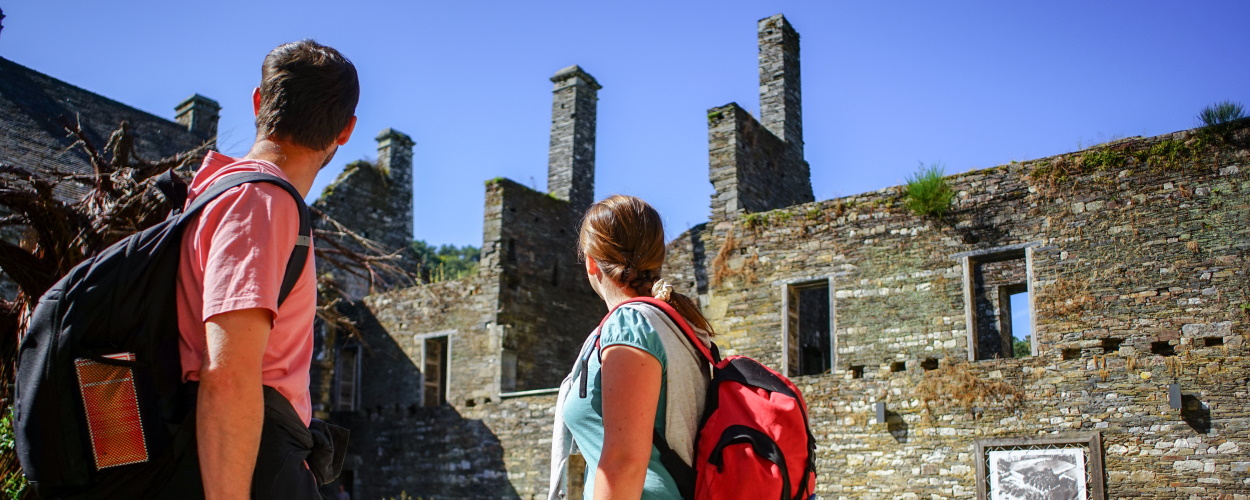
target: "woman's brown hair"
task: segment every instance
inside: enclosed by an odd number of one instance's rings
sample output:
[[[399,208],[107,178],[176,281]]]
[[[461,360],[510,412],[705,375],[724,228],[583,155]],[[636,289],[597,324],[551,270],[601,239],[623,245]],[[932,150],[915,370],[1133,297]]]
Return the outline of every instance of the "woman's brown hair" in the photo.
[[[674,292],[672,286],[660,278],[666,252],[662,220],[657,211],[643,200],[632,196],[614,195],[592,205],[584,214],[579,234],[578,248],[582,258],[592,258],[608,278],[631,289],[636,295],[660,298],[674,307],[690,325],[713,335],[713,330],[695,302],[682,294]]]

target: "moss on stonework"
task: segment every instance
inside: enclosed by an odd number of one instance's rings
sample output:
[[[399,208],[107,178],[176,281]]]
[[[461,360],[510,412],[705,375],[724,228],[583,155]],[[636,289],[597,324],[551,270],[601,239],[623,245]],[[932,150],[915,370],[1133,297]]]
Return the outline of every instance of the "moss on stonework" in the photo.
[[[1112,169],[1117,169],[1123,167],[1127,161],[1128,157],[1119,151],[1108,149],[1094,151],[1088,152],[1083,155],[1081,164],[1084,170],[1095,170],[1102,171]]]
[[[757,229],[767,225],[769,222],[769,216],[765,213],[748,213],[743,218],[743,224],[746,229]]]
[[[1201,138],[1196,138],[1189,141],[1168,140],[1157,143],[1152,146],[1137,153],[1137,159],[1143,162],[1165,170],[1176,170],[1181,168],[1184,164],[1193,162],[1199,159],[1202,149],[1205,149],[1206,141]]]

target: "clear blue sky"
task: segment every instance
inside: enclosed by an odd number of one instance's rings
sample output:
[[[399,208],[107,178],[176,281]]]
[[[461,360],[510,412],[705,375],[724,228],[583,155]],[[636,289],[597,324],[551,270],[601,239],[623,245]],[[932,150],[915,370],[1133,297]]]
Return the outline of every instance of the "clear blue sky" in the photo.
[[[197,92],[221,102],[220,149],[227,154],[245,153],[254,135],[248,98],[266,51],[281,43],[309,36],[340,49],[359,66],[363,89],[357,133],[313,189],[316,194],[348,161],[376,156],[375,134],[390,126],[415,138],[415,235],[430,242],[480,245],[484,181],[501,175],[545,191],[552,73],[570,64],[579,64],[602,83],[598,112],[597,196],[626,192],[651,201],[665,217],[671,237],[708,217],[706,109],[733,102],[758,113],[756,21],[781,11],[801,33],[806,150],[817,200],[850,195],[901,183],[922,162],[944,162],[948,174],[1066,152],[1121,137],[1167,133],[1195,126],[1195,114],[1204,106],[1227,98],[1250,106],[1250,1],[1174,1],[955,2],[727,1],[691,2],[381,2],[224,0],[211,2],[134,1],[124,2],[19,0],[5,2],[0,56],[157,115],[172,117],[174,104]]]

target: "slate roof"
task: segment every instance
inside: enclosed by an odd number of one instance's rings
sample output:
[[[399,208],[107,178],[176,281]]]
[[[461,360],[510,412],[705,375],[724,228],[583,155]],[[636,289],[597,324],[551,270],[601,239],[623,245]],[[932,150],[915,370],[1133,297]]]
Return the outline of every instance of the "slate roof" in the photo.
[[[31,169],[47,169],[52,167],[75,172],[91,172],[90,163],[79,147],[70,148],[74,141],[64,130],[64,126],[79,121],[95,148],[103,148],[110,134],[124,121],[128,122],[136,140],[136,152],[140,158],[155,160],[194,148],[213,138],[200,136],[189,131],[185,125],[140,110],[41,73],[0,56],[0,162]]]

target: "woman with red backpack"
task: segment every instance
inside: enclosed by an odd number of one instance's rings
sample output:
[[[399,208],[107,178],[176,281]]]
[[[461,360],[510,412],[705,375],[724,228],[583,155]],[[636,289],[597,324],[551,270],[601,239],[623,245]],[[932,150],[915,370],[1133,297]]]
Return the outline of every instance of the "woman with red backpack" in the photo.
[[[667,314],[654,304],[628,301],[637,297],[653,297],[670,305],[693,328],[706,348],[712,329],[694,302],[673,290],[672,285],[660,278],[665,256],[664,230],[659,214],[647,203],[635,197],[616,195],[592,205],[584,215],[579,235],[579,248],[590,284],[611,312],[585,342],[572,372],[561,385],[553,443],[551,498],[562,498],[565,463],[574,443],[586,461],[585,495],[587,499],[630,498],[678,500],[693,487],[693,477],[675,477],[665,465],[677,457],[685,464],[676,475],[681,476],[694,463],[694,445],[710,377],[710,365]]]

